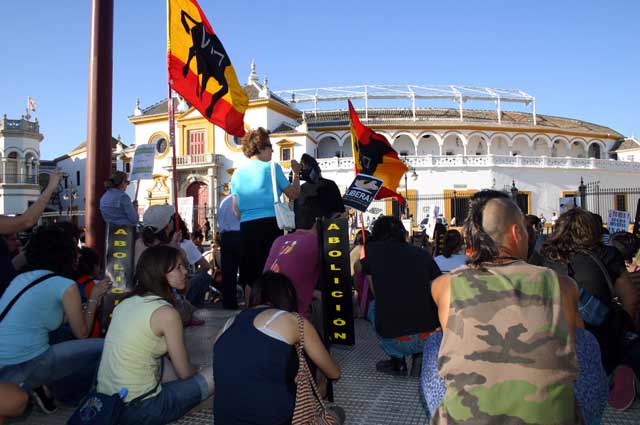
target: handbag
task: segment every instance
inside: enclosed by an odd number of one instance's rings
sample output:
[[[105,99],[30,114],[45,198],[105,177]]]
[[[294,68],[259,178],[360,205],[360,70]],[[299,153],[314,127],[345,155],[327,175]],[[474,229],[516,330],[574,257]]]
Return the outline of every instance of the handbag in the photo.
[[[278,226],[281,230],[291,230],[295,229],[295,215],[288,204],[282,201],[278,195],[275,174],[275,163],[271,162],[271,174],[273,193],[275,214]]]
[[[127,394],[127,390],[123,389],[117,394],[109,395],[98,392],[96,388],[97,371],[94,380],[94,388],[84,399],[76,409],[67,422],[67,425],[118,425],[120,417],[127,405],[133,405],[141,401],[146,397],[156,391],[162,378],[164,364],[161,359],[160,376],[154,388],[127,403],[123,402]]]
[[[295,345],[299,363],[298,371],[295,378],[296,388],[296,397],[292,425],[339,425],[338,421],[334,416],[327,414],[327,410],[317,388],[305,359],[303,351],[304,347],[304,321],[300,315],[295,314],[298,322],[299,342]]]

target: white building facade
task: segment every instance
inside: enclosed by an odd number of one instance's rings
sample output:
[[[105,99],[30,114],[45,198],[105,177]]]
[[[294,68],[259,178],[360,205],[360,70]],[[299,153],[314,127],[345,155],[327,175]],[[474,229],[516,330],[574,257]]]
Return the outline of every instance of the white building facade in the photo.
[[[38,181],[40,154],[39,144],[44,138],[40,132],[38,120],[31,121],[28,112],[19,119],[8,119],[5,114],[0,121],[0,214],[7,215],[13,215],[22,214],[40,196],[40,189]]]
[[[623,187],[640,178],[640,163],[612,159],[612,147],[618,147],[625,136],[607,127],[574,119],[540,115],[535,112],[535,98],[520,92],[478,88],[454,88],[441,95],[435,88],[424,86],[408,86],[408,91],[397,96],[408,100],[407,106],[398,108],[396,98],[388,94],[399,89],[380,86],[364,86],[334,89],[296,90],[273,93],[265,81],[260,83],[253,67],[245,88],[250,100],[245,119],[246,130],[262,127],[270,131],[275,159],[286,169],[305,152],[317,158],[325,177],[334,180],[343,191],[354,178],[350,130],[346,99],[353,98],[365,103],[357,110],[363,123],[386,137],[417,178],[402,180],[399,192],[408,195],[410,211],[419,222],[427,209],[415,201],[426,195],[465,196],[484,188],[502,189],[517,186],[526,213],[550,215],[559,208],[559,197],[575,195],[582,179],[586,184],[595,180],[608,187]],[[176,138],[178,181],[178,197],[192,196],[199,211],[195,224],[202,225],[205,216],[214,219],[216,206],[229,191],[228,184],[235,169],[248,159],[242,154],[240,140],[208,122],[194,109],[176,99]],[[135,144],[151,143],[156,145],[156,162],[153,180],[141,182],[138,200],[141,210],[149,205],[172,202],[171,153],[167,112],[168,101],[164,100],[145,109],[137,107],[130,121],[135,127]],[[455,108],[418,107],[415,99],[430,100],[437,96],[458,99],[460,105]],[[463,105],[475,99],[483,101],[494,100],[496,111],[463,109]],[[506,112],[501,109],[508,101],[533,106],[532,112]],[[444,214],[449,218],[455,214],[455,206],[444,204]],[[381,208],[386,214],[394,211],[391,202],[387,202]],[[373,102],[386,102],[395,107],[370,107]],[[340,108],[320,109],[323,100]],[[308,110],[299,109],[297,104],[312,103]],[[130,162],[134,147],[124,152]],[[635,214],[635,205],[629,205],[629,211]]]

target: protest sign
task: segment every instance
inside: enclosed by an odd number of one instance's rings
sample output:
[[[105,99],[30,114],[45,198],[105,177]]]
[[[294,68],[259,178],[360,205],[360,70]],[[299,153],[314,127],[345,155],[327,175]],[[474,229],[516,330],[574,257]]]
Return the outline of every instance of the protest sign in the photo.
[[[344,205],[355,209],[362,212],[365,212],[383,185],[383,180],[364,174],[358,174],[345,193],[343,199]]]
[[[133,181],[137,180],[152,179],[153,177],[153,173],[155,154],[155,144],[143,144],[136,147],[134,155],[133,162],[129,179]]]
[[[178,212],[179,214],[185,222],[190,233],[193,227],[194,205],[194,197],[178,197]]]
[[[567,211],[581,206],[580,198],[578,197],[572,196],[570,197],[563,197],[559,199],[559,209],[560,215]]]
[[[626,211],[608,210],[608,216],[607,227],[610,234],[618,232],[627,232],[631,219],[630,213]]]

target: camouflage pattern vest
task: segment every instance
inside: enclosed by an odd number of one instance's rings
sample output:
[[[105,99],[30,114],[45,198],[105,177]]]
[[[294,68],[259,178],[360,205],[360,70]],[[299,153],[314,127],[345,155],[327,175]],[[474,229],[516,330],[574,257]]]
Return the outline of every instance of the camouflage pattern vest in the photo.
[[[451,272],[451,286],[450,311],[439,354],[438,365],[439,373],[446,383],[445,398],[434,414],[431,424],[498,424],[502,425],[541,424],[582,424],[574,394],[574,385],[578,372],[576,353],[563,314],[559,282],[556,274],[549,269],[530,265],[522,261],[503,264],[487,264],[484,270],[464,266]]]

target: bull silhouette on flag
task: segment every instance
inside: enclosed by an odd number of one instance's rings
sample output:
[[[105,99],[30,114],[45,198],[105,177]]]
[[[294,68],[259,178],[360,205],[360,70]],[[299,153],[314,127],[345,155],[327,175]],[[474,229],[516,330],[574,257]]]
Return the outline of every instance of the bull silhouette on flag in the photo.
[[[355,174],[366,174],[383,180],[383,185],[375,199],[394,198],[403,204],[404,198],[397,191],[398,184],[403,174],[407,171],[407,167],[399,158],[397,153],[389,143],[385,137],[373,131],[361,123],[357,114],[350,101],[348,103],[351,127],[352,148],[354,156]]]
[[[169,27],[168,46],[168,59],[169,77],[173,89],[180,94],[206,118],[226,131],[230,134],[241,137],[244,135],[244,113],[248,106],[248,97],[240,85],[228,54],[201,9],[196,0],[168,0]]]

